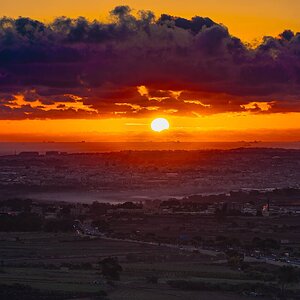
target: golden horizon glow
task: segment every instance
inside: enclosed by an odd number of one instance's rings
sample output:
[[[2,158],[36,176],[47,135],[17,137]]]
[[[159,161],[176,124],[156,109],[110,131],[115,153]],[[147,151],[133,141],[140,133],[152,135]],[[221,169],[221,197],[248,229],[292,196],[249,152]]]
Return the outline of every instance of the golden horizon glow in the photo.
[[[299,125],[300,113],[253,114],[247,113],[225,113],[207,116],[191,117],[184,117],[166,116],[173,126],[165,134],[157,136],[157,133],[149,131],[149,124],[154,119],[150,118],[120,118],[98,119],[80,119],[12,120],[0,120],[0,141],[30,142],[59,141],[75,142],[83,140],[93,142],[103,141],[107,142],[120,141],[124,142],[129,141],[178,141],[238,141],[243,140],[247,141],[252,140],[275,141],[299,141],[300,131]]]

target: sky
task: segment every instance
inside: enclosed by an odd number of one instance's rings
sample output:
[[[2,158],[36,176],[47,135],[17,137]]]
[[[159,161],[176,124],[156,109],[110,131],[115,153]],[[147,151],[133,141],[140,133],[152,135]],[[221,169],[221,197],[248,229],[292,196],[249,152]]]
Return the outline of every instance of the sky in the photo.
[[[48,21],[59,16],[68,16],[73,17],[84,16],[91,19],[107,19],[109,13],[115,6],[122,5],[129,5],[136,12],[139,10],[151,10],[157,15],[164,13],[190,18],[196,15],[211,18],[218,23],[223,23],[230,29],[231,33],[244,40],[251,42],[266,35],[274,36],[286,29],[290,29],[296,31],[300,31],[300,21],[299,17],[300,3],[298,0],[214,0],[207,1],[201,0],[187,0],[183,1],[167,0],[129,0],[125,1],[117,0],[87,0],[83,1],[65,0],[29,0],[25,1],[15,0],[1,0],[1,14],[12,17],[25,16],[44,21]]]
[[[300,2],[296,0],[239,1],[235,0],[211,1],[188,0],[184,1],[98,1],[94,0],[78,1],[65,0],[37,1],[0,0],[2,17],[0,21],[0,141],[75,141],[79,140],[96,141],[171,141],[234,141],[238,140],[297,141],[300,135],[300,33],[300,20],[297,14],[300,8]],[[167,132],[155,133],[150,130],[150,122],[157,117],[167,118],[171,126]]]

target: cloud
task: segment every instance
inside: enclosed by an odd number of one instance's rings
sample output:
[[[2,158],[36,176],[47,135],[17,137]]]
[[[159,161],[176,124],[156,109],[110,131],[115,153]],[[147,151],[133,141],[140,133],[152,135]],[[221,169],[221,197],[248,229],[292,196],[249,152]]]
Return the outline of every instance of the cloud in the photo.
[[[105,23],[98,21],[89,21],[82,17],[75,19],[60,17],[48,24],[27,18],[14,19],[3,17],[0,21],[0,119],[46,118],[104,118],[118,115],[132,117],[143,117],[154,113],[192,116],[225,112],[249,112],[253,113],[300,112],[300,34],[287,30],[276,37],[265,37],[261,44],[254,49],[244,44],[237,37],[231,36],[227,28],[209,19],[197,16],[189,20],[164,14],[157,19],[151,11],[140,11],[135,17],[128,6],[118,6],[111,13],[111,21]],[[16,102],[22,96],[22,101]]]

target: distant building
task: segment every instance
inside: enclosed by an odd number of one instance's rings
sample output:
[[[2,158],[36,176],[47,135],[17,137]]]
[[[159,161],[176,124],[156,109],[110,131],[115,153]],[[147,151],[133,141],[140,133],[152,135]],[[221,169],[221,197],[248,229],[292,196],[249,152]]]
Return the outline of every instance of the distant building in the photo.
[[[208,205],[207,209],[203,211],[203,214],[210,215],[211,215],[215,214],[216,210],[216,209],[215,205]]]
[[[282,215],[295,215],[300,216],[300,205],[279,205],[280,209],[279,213]]]
[[[257,215],[257,208],[251,204],[250,203],[246,203],[242,209],[241,208],[241,213],[246,214],[252,215],[255,216]]]
[[[243,209],[245,205],[243,202],[228,202],[227,205],[227,211],[237,211],[241,212]]]
[[[266,217],[271,216],[275,216],[280,214],[280,207],[278,206],[271,205],[269,204],[268,206],[268,204],[264,206],[262,210],[262,215]]]

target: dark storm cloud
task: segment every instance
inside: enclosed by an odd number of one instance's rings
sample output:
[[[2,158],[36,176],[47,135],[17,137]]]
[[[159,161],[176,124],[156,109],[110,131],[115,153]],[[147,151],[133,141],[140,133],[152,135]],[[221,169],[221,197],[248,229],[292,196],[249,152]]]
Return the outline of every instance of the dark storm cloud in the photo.
[[[299,111],[300,81],[300,34],[287,30],[277,37],[265,37],[262,43],[255,49],[249,48],[237,38],[230,35],[226,27],[214,22],[210,18],[195,17],[190,20],[163,14],[157,20],[152,12],[142,11],[135,17],[128,6],[120,6],[111,11],[111,22],[88,21],[84,18],[72,19],[61,16],[48,25],[28,18],[11,19],[3,17],[0,21],[0,118],[73,118],[105,116],[113,115],[142,116],[154,111],[183,115],[207,114],[223,112],[247,111],[247,103],[271,102],[268,112],[280,112]],[[251,112],[261,112],[260,105],[255,105]],[[138,91],[137,86],[145,86],[145,92]],[[173,92],[182,91],[179,95]]]

